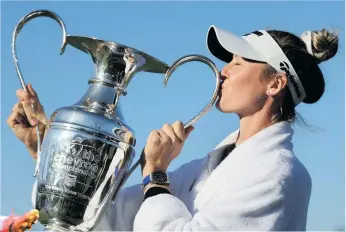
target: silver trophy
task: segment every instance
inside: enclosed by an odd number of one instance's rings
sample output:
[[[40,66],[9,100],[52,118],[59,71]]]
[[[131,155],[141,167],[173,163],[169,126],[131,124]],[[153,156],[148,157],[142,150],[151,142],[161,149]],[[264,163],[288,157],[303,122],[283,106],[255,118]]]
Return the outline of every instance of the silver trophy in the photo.
[[[121,44],[88,37],[67,35],[63,20],[53,12],[45,10],[38,10],[30,13],[21,19],[13,31],[12,51],[15,67],[22,86],[27,91],[18,63],[15,44],[17,36],[24,25],[32,19],[42,16],[51,18],[58,22],[63,32],[62,54],[68,44],[90,55],[96,68],[94,75],[89,81],[87,90],[80,100],[73,105],[59,108],[53,113],[47,126],[42,144],[38,135],[38,157],[34,175],[37,179],[36,200],[36,207],[40,212],[40,222],[46,230],[55,231],[91,231],[102,216],[109,204],[114,203],[117,194],[127,179],[140,163],[140,159],[132,165],[135,154],[136,139],[133,130],[125,123],[119,108],[121,97],[126,95],[126,88],[136,73],[141,71],[164,74],[164,85],[166,85],[171,75],[177,67],[187,62],[196,61],[205,63],[214,71],[216,79],[216,87],[209,102],[198,114],[185,124],[185,129],[193,124],[208,111],[216,101],[220,84],[220,73],[212,61],[205,57],[197,55],[191,55],[180,58],[170,66],[159,60],[143,52]]]

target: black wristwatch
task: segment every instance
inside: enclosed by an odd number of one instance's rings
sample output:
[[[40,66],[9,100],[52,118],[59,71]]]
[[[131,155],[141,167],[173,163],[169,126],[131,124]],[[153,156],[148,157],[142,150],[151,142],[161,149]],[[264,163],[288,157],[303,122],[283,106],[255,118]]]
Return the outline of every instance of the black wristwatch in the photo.
[[[168,186],[169,184],[169,179],[166,173],[163,172],[159,170],[158,170],[156,171],[155,171],[146,176],[143,180],[142,188],[144,188],[147,184],[152,183],[159,185]]]

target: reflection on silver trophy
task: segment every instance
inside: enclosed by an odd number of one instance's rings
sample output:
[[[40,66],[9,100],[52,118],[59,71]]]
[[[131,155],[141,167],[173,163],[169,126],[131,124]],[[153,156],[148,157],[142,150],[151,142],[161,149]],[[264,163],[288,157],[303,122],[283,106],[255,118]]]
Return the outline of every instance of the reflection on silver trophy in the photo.
[[[57,109],[51,117],[42,142],[38,139],[38,157],[34,175],[37,179],[36,200],[35,208],[40,211],[40,223],[45,226],[45,230],[56,231],[90,231],[99,221],[109,204],[114,203],[117,194],[128,177],[139,164],[139,160],[131,166],[135,155],[134,149],[136,142],[133,130],[125,124],[118,106],[122,96],[126,96],[126,88],[137,72],[164,73],[164,85],[178,66],[190,61],[197,61],[205,63],[214,71],[216,78],[216,87],[208,104],[193,118],[185,124],[185,128],[194,123],[209,110],[216,100],[220,81],[219,73],[215,65],[208,58],[197,55],[191,55],[183,57],[170,66],[159,60],[145,53],[118,43],[111,42],[89,37],[73,36],[67,34],[64,23],[58,15],[50,11],[41,10],[31,12],[20,20],[13,33],[12,52],[16,70],[22,86],[26,91],[26,86],[21,73],[17,59],[15,43],[17,36],[24,25],[33,18],[43,16],[51,18],[58,22],[63,32],[62,54],[68,44],[90,55],[96,68],[94,75],[88,82],[88,87],[84,95],[75,104]]]

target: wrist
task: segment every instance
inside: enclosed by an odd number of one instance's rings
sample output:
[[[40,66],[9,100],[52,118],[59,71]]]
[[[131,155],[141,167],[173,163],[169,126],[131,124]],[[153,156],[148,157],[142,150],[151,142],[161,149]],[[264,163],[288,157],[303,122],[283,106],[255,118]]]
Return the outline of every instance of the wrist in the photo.
[[[161,170],[157,170],[156,168],[156,170],[149,172],[148,170],[148,174],[143,173],[142,189],[143,189],[145,193],[147,189],[153,186],[168,188],[169,188],[169,178],[167,174]]]
[[[152,173],[159,170],[160,171],[166,173],[167,169],[168,168],[164,165],[148,163],[145,163],[147,164],[143,167],[142,172],[142,174],[143,178]]]
[[[160,185],[153,183],[148,183],[143,189],[144,195],[150,188],[157,187],[163,188],[169,191],[170,192],[171,192],[170,187],[169,185]]]

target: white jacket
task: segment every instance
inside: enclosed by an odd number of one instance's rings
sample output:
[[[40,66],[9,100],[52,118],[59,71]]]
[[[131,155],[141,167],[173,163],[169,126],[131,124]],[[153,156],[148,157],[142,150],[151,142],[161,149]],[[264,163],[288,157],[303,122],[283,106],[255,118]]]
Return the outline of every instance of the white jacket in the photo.
[[[225,230],[306,230],[307,214],[311,190],[311,180],[308,172],[300,161],[294,156],[292,140],[293,130],[289,122],[283,122],[268,127],[236,147],[215,169],[209,162],[209,157],[221,155],[225,145],[235,143],[238,131],[232,133],[221,142],[207,157],[189,162],[170,174],[172,195],[162,194],[146,199],[143,203],[143,193],[140,185],[131,186],[122,190],[119,194],[115,204],[110,205],[108,211],[94,230],[99,231],[103,230],[110,231],[118,230],[176,231]]]
[[[294,132],[289,122],[282,122],[265,129],[255,135],[234,149],[221,164],[213,170],[208,170],[208,157],[190,162],[170,174],[172,195],[162,194],[146,199],[142,204],[143,194],[139,184],[122,190],[115,204],[111,206],[103,220],[95,230],[136,230],[159,231],[236,230],[306,230],[307,214],[311,190],[311,180],[308,172],[300,161],[294,156],[293,151],[292,137]],[[223,146],[235,142],[238,132],[237,130],[222,141],[210,155],[217,155],[222,152]]]

